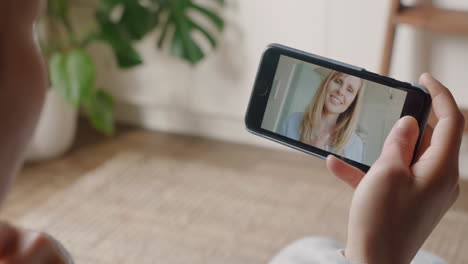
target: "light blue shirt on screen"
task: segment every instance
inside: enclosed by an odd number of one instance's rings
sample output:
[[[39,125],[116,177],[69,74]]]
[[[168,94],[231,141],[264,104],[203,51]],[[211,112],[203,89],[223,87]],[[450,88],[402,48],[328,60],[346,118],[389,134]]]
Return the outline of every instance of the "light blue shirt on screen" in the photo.
[[[303,113],[296,112],[290,115],[283,123],[282,130],[280,134],[289,138],[296,140],[300,140],[300,127],[303,117]],[[343,156],[347,158],[358,162],[362,162],[363,150],[363,142],[361,138],[357,135],[354,132],[348,143],[344,148],[343,152]]]

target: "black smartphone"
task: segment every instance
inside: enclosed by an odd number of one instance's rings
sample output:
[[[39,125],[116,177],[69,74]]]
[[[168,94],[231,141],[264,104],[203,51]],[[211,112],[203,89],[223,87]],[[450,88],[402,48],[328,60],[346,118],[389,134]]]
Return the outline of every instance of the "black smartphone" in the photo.
[[[431,96],[425,87],[400,81],[374,73],[358,67],[277,44],[270,44],[265,50],[261,60],[245,118],[246,127],[252,133],[324,159],[331,154],[366,172],[379,156],[386,138],[393,126],[401,117],[411,115],[418,121],[420,133],[416,149],[418,148],[431,109]]]

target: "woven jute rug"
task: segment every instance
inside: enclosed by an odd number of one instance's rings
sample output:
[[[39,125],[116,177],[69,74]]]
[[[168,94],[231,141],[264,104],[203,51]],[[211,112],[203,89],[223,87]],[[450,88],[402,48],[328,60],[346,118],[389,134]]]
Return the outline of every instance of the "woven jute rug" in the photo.
[[[127,263],[204,263],[251,264],[265,263],[284,246],[297,239],[310,235],[321,235],[344,241],[346,230],[348,208],[352,195],[352,190],[319,170],[311,171],[309,167],[292,166],[288,167],[283,164],[263,163],[249,169],[236,169],[214,163],[129,152],[125,152],[110,158],[106,163],[82,177],[73,185],[63,190],[19,220],[19,224],[25,227],[48,232],[64,243],[78,263],[106,264]],[[466,216],[452,211],[430,240],[428,249],[450,260],[464,260],[465,256],[459,254],[466,245],[464,239]]]
[[[64,243],[78,263],[237,263],[266,263],[272,255],[288,243],[312,232],[326,234],[341,233],[346,223],[346,209],[329,199],[330,195],[338,198],[340,191],[307,184],[309,176],[302,178],[272,173],[259,167],[256,172],[243,172],[191,160],[184,161],[143,155],[138,153],[121,153],[80,179],[77,183],[59,193],[21,219],[19,224],[32,229],[45,230]],[[331,221],[322,221],[322,216],[335,215]],[[324,222],[324,225],[313,227],[316,221]],[[342,200],[350,199],[346,193]]]

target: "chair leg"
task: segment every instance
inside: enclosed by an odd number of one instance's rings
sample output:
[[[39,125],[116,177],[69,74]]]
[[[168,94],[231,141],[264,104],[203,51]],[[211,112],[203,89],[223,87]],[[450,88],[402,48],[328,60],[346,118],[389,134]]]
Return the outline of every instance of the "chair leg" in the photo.
[[[385,41],[383,55],[381,63],[380,73],[383,75],[388,76],[390,73],[391,64],[393,52],[396,29],[397,25],[394,19],[397,17],[400,11],[403,7],[400,0],[391,0],[389,14],[387,22],[387,29],[385,37]]]
[[[387,30],[385,40],[383,55],[381,63],[380,74],[383,75],[388,76],[390,72],[392,58],[394,45],[396,29],[396,25],[392,22],[388,22]]]

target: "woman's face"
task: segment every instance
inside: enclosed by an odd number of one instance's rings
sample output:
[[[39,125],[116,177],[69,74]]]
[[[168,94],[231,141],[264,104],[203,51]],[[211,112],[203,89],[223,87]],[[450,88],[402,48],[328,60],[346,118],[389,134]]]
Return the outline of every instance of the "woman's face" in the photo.
[[[352,103],[356,97],[362,84],[362,80],[358,77],[346,75],[337,75],[332,79],[331,79],[326,88],[326,97],[324,106],[324,110],[329,113],[336,114],[340,114],[346,111]]]

